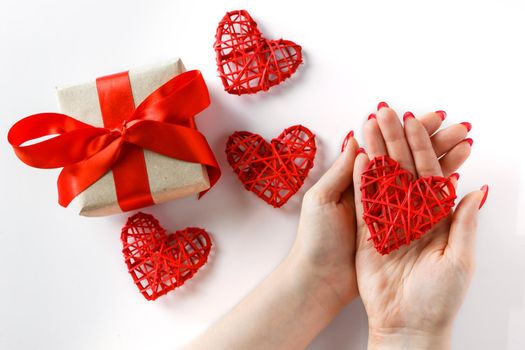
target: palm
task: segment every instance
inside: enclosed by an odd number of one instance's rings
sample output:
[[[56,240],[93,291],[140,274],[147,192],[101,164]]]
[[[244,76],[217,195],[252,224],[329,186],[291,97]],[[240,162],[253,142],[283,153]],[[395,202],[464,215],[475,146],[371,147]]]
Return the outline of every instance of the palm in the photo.
[[[429,328],[445,323],[456,311],[462,299],[464,288],[460,288],[468,281],[468,271],[458,270],[455,266],[443,252],[446,242],[441,239],[448,234],[449,223],[445,222],[426,234],[421,240],[412,243],[409,249],[398,250],[384,256],[378,254],[369,242],[357,242],[356,267],[358,273],[358,283],[361,296],[370,317],[369,321],[371,328],[380,323],[382,327],[393,329],[402,327],[415,328]],[[442,289],[443,283],[457,288]],[[363,236],[368,236],[368,229],[360,226],[359,230],[367,231]],[[432,325],[425,326],[426,320],[432,320]],[[374,319],[374,315],[382,315],[380,320]],[[442,309],[450,310],[444,315]]]
[[[315,272],[320,283],[324,283],[327,287],[331,288],[344,303],[348,302],[357,295],[357,290],[355,270],[355,262],[352,258],[355,253],[355,213],[353,196],[345,192],[338,200],[331,200],[326,202],[315,199],[308,199],[303,202],[299,231],[301,233],[298,237],[295,248],[302,250],[302,254],[307,257],[307,262]]]

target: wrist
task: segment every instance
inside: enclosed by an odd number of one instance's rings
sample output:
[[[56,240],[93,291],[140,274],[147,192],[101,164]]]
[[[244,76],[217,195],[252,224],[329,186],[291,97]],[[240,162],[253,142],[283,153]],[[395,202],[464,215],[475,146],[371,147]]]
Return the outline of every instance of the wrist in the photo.
[[[322,282],[322,279],[296,254],[289,254],[279,267],[280,273],[293,285],[292,287],[298,294],[303,296],[310,310],[317,310],[323,317],[330,321],[337,315],[348,302],[342,299],[331,287]]]
[[[369,328],[368,347],[369,350],[387,349],[397,350],[395,349],[428,349],[443,350],[450,349],[451,335],[451,331],[450,327],[444,328],[439,330],[433,331],[424,330],[402,327],[400,328],[379,329],[373,328]]]

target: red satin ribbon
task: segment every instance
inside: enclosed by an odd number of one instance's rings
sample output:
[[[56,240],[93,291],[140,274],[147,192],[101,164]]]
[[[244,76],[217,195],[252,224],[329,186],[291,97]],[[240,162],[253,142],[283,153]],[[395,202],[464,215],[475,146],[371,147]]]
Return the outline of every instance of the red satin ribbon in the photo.
[[[120,152],[120,156],[116,163],[112,166],[112,174],[114,179],[117,201],[122,211],[126,211],[151,205],[153,205],[154,201],[151,193],[143,149],[139,146],[128,143],[124,143]],[[135,106],[128,72],[124,72],[96,79],[96,83],[103,122],[106,129],[119,129],[124,123],[134,112]]]
[[[128,101],[123,106],[105,107],[112,105],[104,102],[106,98],[113,99],[111,86],[102,86],[111,83],[104,78],[97,81],[100,102],[104,117],[104,128],[96,127],[79,121],[67,115],[56,113],[46,113],[36,114],[25,118],[13,125],[8,134],[8,140],[17,155],[24,163],[37,168],[63,168],[57,181],[60,206],[66,206],[79,194],[110,170],[113,170],[116,184],[119,204],[123,210],[132,210],[150,204],[149,182],[146,191],[147,173],[141,172],[137,176],[134,168],[129,171],[126,167],[141,158],[136,150],[148,149],[169,157],[206,166],[212,187],[220,177],[219,166],[205,138],[195,127],[193,117],[206,108],[210,103],[208,90],[199,71],[189,71],[175,77],[150,94],[134,111],[127,96],[120,96]],[[56,134],[56,137],[34,144],[22,146],[25,142]],[[123,88],[126,83],[120,76],[112,82]],[[124,179],[117,174],[120,170],[126,175]]]

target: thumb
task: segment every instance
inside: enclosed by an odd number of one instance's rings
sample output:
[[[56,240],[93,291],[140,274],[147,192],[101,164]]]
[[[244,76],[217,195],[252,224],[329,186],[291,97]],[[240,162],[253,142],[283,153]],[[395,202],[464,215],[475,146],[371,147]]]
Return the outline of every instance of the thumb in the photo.
[[[463,198],[457,207],[453,215],[447,246],[445,253],[449,250],[453,253],[455,257],[462,260],[466,266],[473,266],[475,257],[475,249],[477,222],[479,210],[484,204],[487,198],[489,189],[487,185],[483,185],[480,190],[469,193]]]
[[[311,189],[315,193],[319,194],[323,201],[330,202],[338,202],[343,194],[352,183],[352,176],[355,158],[359,147],[357,142],[353,136],[353,130],[346,137],[342,152],[336,161]]]
[[[362,179],[361,178],[362,174],[365,170],[370,162],[369,157],[364,149],[360,149],[357,157],[355,161],[354,170],[354,193],[356,213],[357,223],[358,228],[357,233],[358,244],[362,245],[367,244],[367,235],[368,229],[363,230],[358,229],[366,226],[363,217],[363,210],[361,186]],[[372,245],[371,241],[368,242]]]

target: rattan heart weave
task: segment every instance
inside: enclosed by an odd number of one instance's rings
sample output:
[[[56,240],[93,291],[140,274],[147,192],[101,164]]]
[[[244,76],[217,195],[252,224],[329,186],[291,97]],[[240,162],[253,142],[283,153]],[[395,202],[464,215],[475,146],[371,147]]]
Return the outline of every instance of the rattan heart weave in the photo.
[[[370,232],[370,239],[379,253],[386,254],[421,237],[444,218],[448,216],[453,207],[456,196],[455,189],[450,179],[437,176],[415,178],[410,172],[401,168],[399,163],[387,156],[380,156],[372,160],[361,176],[361,189],[363,209],[363,218]]]
[[[257,24],[246,10],[229,11],[218,24],[216,35],[216,40],[214,46],[218,71],[225,89],[228,93],[238,95],[255,93],[261,91],[265,91],[290,77],[297,69],[302,62],[302,55],[300,46],[291,41],[282,39],[276,40],[267,40],[258,28]]]
[[[313,166],[316,149],[315,136],[310,130],[303,126],[297,125],[285,129],[279,136],[268,143],[259,135],[244,131],[237,131],[229,137],[226,146],[227,160],[246,189],[254,193],[269,204],[277,208],[285,204],[301,187],[310,170]]]
[[[126,225],[122,229],[121,237],[125,262],[136,286],[147,300],[154,300],[174,289],[181,286],[189,279],[206,263],[212,244],[210,237],[204,229],[189,227],[168,235],[166,231],[152,215],[139,213],[128,218]]]

